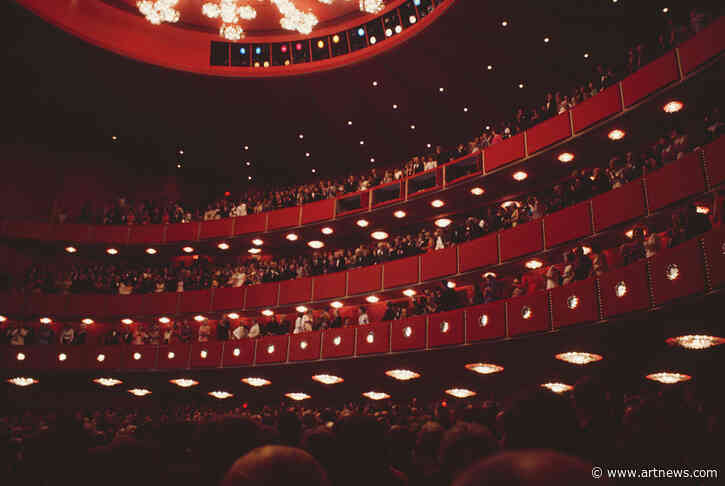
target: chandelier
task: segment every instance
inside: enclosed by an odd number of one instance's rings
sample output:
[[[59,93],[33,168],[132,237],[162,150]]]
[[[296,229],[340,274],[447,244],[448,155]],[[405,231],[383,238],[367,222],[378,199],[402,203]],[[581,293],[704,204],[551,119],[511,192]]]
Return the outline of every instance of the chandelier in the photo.
[[[179,0],[142,0],[137,2],[137,6],[139,10],[149,22],[157,26],[163,22],[176,23],[180,17],[179,11],[174,8],[177,4]]]

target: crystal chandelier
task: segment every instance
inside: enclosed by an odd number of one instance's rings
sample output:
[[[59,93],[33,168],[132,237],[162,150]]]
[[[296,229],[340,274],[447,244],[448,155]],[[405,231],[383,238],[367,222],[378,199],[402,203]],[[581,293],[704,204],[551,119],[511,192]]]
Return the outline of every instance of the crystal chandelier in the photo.
[[[149,22],[157,26],[163,22],[176,23],[180,17],[179,11],[174,8],[177,4],[179,0],[142,0],[137,2],[137,6],[139,10],[146,18]]]
[[[359,0],[359,6],[360,10],[367,13],[374,14],[379,12],[384,9],[384,4],[383,0]]]
[[[248,20],[256,18],[256,10],[252,7],[247,5],[243,6],[239,6],[237,0],[219,0],[218,3],[209,2],[202,5],[202,13],[209,18],[221,18],[222,22],[220,29],[220,35],[226,39],[235,41],[240,39],[244,35],[244,31],[238,23],[241,19]]]

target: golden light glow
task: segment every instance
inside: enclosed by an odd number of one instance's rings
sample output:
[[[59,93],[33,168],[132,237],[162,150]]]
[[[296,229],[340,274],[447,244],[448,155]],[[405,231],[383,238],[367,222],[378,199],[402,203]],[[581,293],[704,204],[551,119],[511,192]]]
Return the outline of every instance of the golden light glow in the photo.
[[[206,317],[202,315],[197,315],[193,317],[196,322],[202,322],[207,319],[206,318]]]
[[[142,356],[141,353],[137,352],[133,353],[133,359],[136,360],[140,360]]]
[[[285,395],[286,397],[296,401],[300,401],[311,398],[310,396],[304,393],[295,392],[293,393],[286,393]]]
[[[364,219],[359,219],[356,223],[358,226],[364,228],[368,226],[370,222]]]
[[[290,241],[297,241],[298,239],[298,235],[295,233],[290,233],[286,235],[286,239]]]
[[[448,281],[447,280],[446,285],[449,289],[452,289],[456,287],[456,283],[452,281]]]
[[[319,249],[324,247],[326,245],[321,241],[317,240],[313,240],[308,242],[308,246],[309,246],[314,249]]]
[[[371,14],[377,13],[383,10],[384,6],[384,0],[359,0],[359,5],[360,11]],[[325,0],[320,0],[324,3],[330,3]]]
[[[180,19],[180,12],[174,8],[177,4],[179,0],[139,0],[136,4],[139,11],[149,22],[155,25],[158,25],[164,22],[175,23]],[[113,140],[117,139],[114,135]]]
[[[513,201],[512,200],[508,201],[502,202],[500,206],[503,208],[507,208],[511,206],[512,205],[516,205],[518,208],[520,205],[521,204],[517,201]]]
[[[321,230],[322,233],[326,235],[329,235],[333,233],[335,231],[330,227],[323,227]]]
[[[157,250],[154,248],[150,247],[146,249],[145,252],[150,255],[154,255],[157,254]]]
[[[207,350],[201,350],[200,353],[200,358],[202,359],[206,359],[208,355],[208,354]]]
[[[418,373],[411,370],[405,369],[391,369],[393,370],[388,370],[384,373],[390,377],[400,381],[407,381],[419,378],[421,375]]]
[[[450,325],[448,321],[444,321],[440,323],[440,331],[443,333],[448,333],[450,330]]]
[[[333,344],[336,346],[338,346],[341,344],[342,340],[341,336],[335,336],[333,340]]]
[[[381,400],[390,398],[390,395],[382,392],[371,391],[361,394],[364,396],[372,400]]]
[[[261,253],[261,249],[257,248],[250,248],[249,250],[248,248],[248,253],[255,255]]]
[[[534,270],[537,269],[541,268],[543,266],[543,262],[540,262],[542,261],[535,259],[534,259],[527,261],[525,264],[526,268]]]
[[[94,321],[92,319],[88,318],[84,318],[81,322],[83,323],[81,324],[89,325],[94,323]]]
[[[517,181],[521,181],[525,180],[528,176],[528,174],[526,172],[522,171],[518,171],[514,173],[512,177]]]
[[[702,214],[706,215],[709,214],[710,210],[710,208],[706,206],[701,205],[697,205],[696,207],[696,211],[698,214]]]
[[[250,6],[238,6],[237,0],[217,0],[217,3],[207,2],[202,5],[202,14],[210,18],[221,18],[223,23],[220,27],[220,35],[225,38],[233,41],[241,39],[244,35],[244,29],[239,25],[240,19],[249,20],[256,18],[256,10]]]
[[[465,368],[476,373],[481,374],[492,374],[497,373],[503,371],[504,367],[490,363],[480,363],[470,363],[465,365]]]
[[[110,255],[116,255],[119,253],[117,249],[115,248],[109,248],[105,251]]]
[[[570,152],[564,152],[560,154],[557,157],[560,162],[564,163],[568,163],[574,160],[575,156]]]
[[[224,242],[220,242],[217,246],[219,249],[224,251],[229,250],[230,246],[228,243]]]
[[[263,378],[253,377],[247,377],[240,380],[250,386],[255,387],[260,387],[267,386],[271,384],[271,381],[268,380]]]
[[[167,358],[170,359],[174,359],[175,357],[175,353],[173,351],[169,351],[167,355]]]
[[[431,206],[435,208],[440,208],[444,206],[445,204],[445,202],[439,199],[437,199],[430,202]]]
[[[266,350],[268,354],[273,354],[275,350],[275,346],[272,344],[271,344],[267,346]]]
[[[690,380],[692,377],[689,375],[673,372],[660,372],[647,375],[646,378],[664,384],[674,384]]]
[[[475,196],[480,196],[484,194],[484,189],[480,187],[475,187],[470,190],[470,192]]]
[[[592,353],[580,352],[565,352],[565,353],[556,354],[555,358],[559,360],[573,364],[580,365],[584,365],[602,360],[603,358],[601,355]]]
[[[619,298],[621,298],[625,296],[627,292],[627,286],[625,282],[621,281],[615,285],[615,295]]]
[[[583,255],[587,255],[591,254],[592,248],[588,246],[582,246],[582,251]]]
[[[339,308],[343,307],[343,304],[340,302],[338,301],[334,301],[330,303],[330,306],[334,308]]]
[[[573,389],[573,386],[566,384],[558,382],[549,382],[541,385],[542,387],[546,388],[555,393],[560,394]]]
[[[105,361],[106,358],[105,354],[101,353],[97,355],[96,359],[98,362],[102,362]]]
[[[186,253],[190,253],[194,252],[194,248],[190,246],[186,246],[182,248],[182,251]]]
[[[389,236],[390,235],[386,232],[382,231],[376,231],[371,233],[371,237],[376,240],[383,240],[388,238]]]
[[[233,355],[236,357],[239,357],[241,353],[241,350],[239,348],[235,348],[233,351]]]
[[[374,341],[374,333],[373,331],[369,331],[366,337],[366,341],[368,344],[372,344]]]
[[[701,350],[725,343],[725,338],[718,337],[707,335],[684,335],[682,336],[668,338],[666,342],[671,345],[676,345],[691,350]]]
[[[327,374],[319,374],[312,376],[313,380],[323,384],[330,385],[342,383],[344,379],[338,376]]]
[[[665,113],[672,114],[678,112],[682,110],[684,106],[684,103],[680,101],[676,100],[672,100],[667,103],[663,106],[663,110]]]
[[[626,134],[626,132],[620,129],[612,129],[608,134],[608,138],[613,141],[617,141],[623,139]]]
[[[133,320],[129,318],[125,318],[120,321],[124,324],[127,325],[133,324]]]
[[[15,377],[7,380],[8,383],[13,384],[17,386],[24,387],[32,385],[38,383],[38,381],[33,378],[27,377]]]
[[[533,313],[532,309],[528,306],[524,306],[523,308],[522,306],[521,314],[522,318],[526,320],[530,319],[533,315]]]
[[[252,240],[252,244],[256,246],[262,246],[264,242],[260,239],[258,238],[256,238]]]
[[[308,342],[304,340],[300,342],[300,348],[304,350],[305,349],[308,347]]]
[[[20,361],[24,361],[26,359],[26,355],[24,353],[20,352],[16,354],[16,360]]]
[[[413,332],[411,327],[410,326],[407,326],[403,329],[403,333],[404,337],[409,338],[411,337]]]
[[[142,389],[136,388],[128,390],[128,392],[135,396],[140,397],[142,397],[151,394],[151,390],[140,388]]]
[[[62,362],[67,360],[67,354],[63,353],[59,353],[58,356],[58,360]]]
[[[680,273],[679,266],[675,264],[669,264],[666,269],[666,275],[667,279],[673,281],[677,279],[679,277]]]
[[[163,316],[159,318],[158,321],[163,324],[167,324],[171,322],[171,319],[165,316]]]
[[[112,378],[108,378],[100,377],[102,378],[97,378],[93,380],[93,382],[106,387],[111,387],[116,386],[123,383],[122,381],[117,379]]]
[[[579,305],[580,302],[578,297],[576,295],[572,295],[567,298],[567,307],[572,310],[576,309]]]
[[[233,394],[225,391],[217,390],[215,391],[209,392],[209,395],[213,397],[221,400],[230,398],[234,396]]]
[[[488,324],[489,318],[487,314],[482,314],[479,319],[479,323],[480,327],[486,327]]]
[[[43,317],[39,319],[39,322],[43,324],[50,324],[52,321],[52,319],[48,317]]]
[[[380,298],[374,295],[371,295],[366,297],[366,301],[370,303],[375,303],[379,302]]]
[[[497,274],[493,272],[485,272],[483,275],[484,278],[493,277],[491,278],[496,278],[497,276]]]
[[[434,224],[438,227],[441,228],[445,228],[449,226],[452,222],[452,220],[448,218],[440,218],[436,220],[435,220]]]
[[[7,320],[7,318],[5,316],[1,315],[0,316],[0,323],[8,321]]]
[[[416,295],[417,292],[415,290],[411,289],[405,289],[402,293],[406,296],[408,297],[412,297]]]
[[[274,311],[273,311],[270,309],[266,309],[262,311],[261,310],[262,315],[269,317],[274,315]]]
[[[187,388],[198,385],[199,382],[195,380],[191,379],[183,378],[178,378],[180,379],[176,379],[170,380],[170,383],[172,383],[182,388]]]
[[[402,210],[398,210],[394,212],[394,216],[399,219],[405,218],[407,215],[408,214],[404,211]]]
[[[446,390],[445,389],[445,393],[456,398],[463,399],[472,397],[476,395],[476,392],[468,389],[460,388],[454,388]]]
[[[296,311],[300,313],[305,313],[309,310],[308,309],[307,307],[303,305],[300,305],[296,307]]]
[[[77,252],[77,248],[76,248],[72,246],[67,246],[65,249],[66,252],[69,253],[73,253]]]
[[[227,317],[234,320],[239,319],[239,314],[233,312],[228,314],[227,313]]]

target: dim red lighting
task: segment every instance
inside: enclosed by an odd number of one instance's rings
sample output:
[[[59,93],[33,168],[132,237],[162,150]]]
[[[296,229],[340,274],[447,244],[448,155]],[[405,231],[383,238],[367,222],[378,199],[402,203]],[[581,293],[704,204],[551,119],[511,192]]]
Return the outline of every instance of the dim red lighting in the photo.
[[[226,191],[224,194],[224,196],[228,197],[232,194],[228,191]]]
[[[281,47],[281,52],[286,53],[287,51],[287,47],[288,46],[284,45],[282,46]]]
[[[296,50],[300,51],[301,49],[302,51],[302,44],[298,42],[296,45]]]

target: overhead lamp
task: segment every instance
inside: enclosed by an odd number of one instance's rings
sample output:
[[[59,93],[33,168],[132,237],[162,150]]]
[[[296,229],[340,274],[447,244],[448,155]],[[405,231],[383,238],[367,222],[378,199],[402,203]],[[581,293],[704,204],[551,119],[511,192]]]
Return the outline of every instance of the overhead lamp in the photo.
[[[369,222],[367,220],[363,219],[359,219],[356,223],[359,227],[364,228],[368,226],[369,224]]]
[[[476,373],[485,375],[490,374],[499,373],[505,369],[501,366],[490,363],[483,363],[480,362],[476,363],[470,363],[465,365],[465,368]]]
[[[377,401],[390,398],[390,395],[386,393],[373,391],[369,391],[369,392],[362,393],[362,395],[369,399]]]
[[[263,378],[253,377],[247,377],[240,380],[250,386],[255,387],[260,387],[267,386],[271,384],[271,381],[268,380]]]
[[[141,353],[137,352],[135,352],[134,354],[133,352],[132,358],[137,361],[141,359],[142,357]]]
[[[535,259],[534,259],[527,261],[525,264],[526,268],[534,270],[537,269],[541,268],[543,266],[543,262],[540,262],[542,261]]]
[[[194,252],[194,248],[190,246],[186,246],[182,248],[182,251],[186,253],[192,253]]]
[[[485,191],[484,190],[483,188],[477,186],[477,187],[472,188],[470,191],[474,196],[479,196],[483,195]]]
[[[450,281],[450,280],[446,282],[446,286],[450,289],[454,289],[456,287],[456,283],[454,281]]]
[[[391,369],[393,370],[388,370],[384,373],[390,377],[400,381],[407,381],[418,378],[422,375],[414,371],[405,369]]]
[[[402,27],[401,25],[397,25],[394,30],[395,30],[395,32],[399,34],[400,33],[402,32]]]
[[[5,316],[1,315],[0,316],[0,323],[8,321],[7,320],[7,318]]]
[[[270,309],[266,309],[261,311],[261,314],[265,316],[270,317],[274,315],[274,311],[273,311]]]
[[[229,319],[233,319],[234,320],[239,319],[239,315],[238,313],[232,312],[233,313],[228,313],[227,316]]]
[[[701,205],[697,205],[696,208],[696,212],[699,214],[707,215],[710,211],[710,208],[706,206]]]
[[[310,396],[304,393],[295,392],[293,393],[286,393],[285,395],[286,397],[296,401],[300,401],[305,400],[311,398]]]
[[[389,236],[390,235],[386,232],[382,231],[376,231],[371,233],[371,237],[376,240],[383,240],[388,238]]]
[[[484,278],[493,277],[491,278],[496,278],[497,276],[497,274],[489,271],[490,272],[485,272],[483,275]]]
[[[229,249],[230,247],[230,245],[228,243],[224,242],[220,242],[217,246],[219,249],[225,251]]]
[[[647,379],[658,382],[664,384],[674,384],[690,380],[692,377],[689,375],[684,374],[675,372],[658,372],[646,376]]]
[[[230,398],[234,396],[233,394],[228,392],[219,390],[214,390],[216,391],[209,392],[208,394],[213,397],[221,400]]]
[[[122,324],[128,325],[133,324],[133,320],[129,318],[125,318],[121,320]]]
[[[241,355],[241,351],[240,348],[234,348],[233,351],[233,356],[238,357]]]
[[[307,307],[303,305],[300,305],[296,307],[296,311],[299,313],[305,313],[309,310],[308,309]]]
[[[476,392],[468,389],[462,388],[453,388],[445,390],[445,393],[456,398],[463,399],[469,398],[475,396]]]
[[[92,381],[102,386],[109,387],[117,386],[118,385],[123,383],[123,381],[117,379],[104,377],[100,377],[93,380]]]
[[[19,352],[16,355],[16,360],[19,361],[23,361],[27,358],[26,357],[25,353]]]
[[[602,360],[603,358],[601,355],[592,353],[580,352],[565,352],[565,353],[556,354],[555,358],[559,360],[573,364],[580,365],[584,365]]]
[[[163,324],[168,324],[171,320],[171,319],[165,316],[158,318],[158,321]]]
[[[39,319],[39,322],[43,324],[50,324],[52,321],[52,319],[48,317],[43,317]]]
[[[196,322],[202,322],[207,319],[206,318],[206,317],[202,315],[197,315],[193,317]]]
[[[170,360],[175,358],[175,353],[173,351],[169,351],[167,354],[167,358]]]
[[[115,248],[111,247],[106,250],[107,254],[112,255],[116,255],[120,252]]]
[[[415,294],[416,296],[416,291],[412,289],[406,289],[402,292],[405,296],[409,297],[413,297]]]
[[[431,203],[430,203],[432,207],[437,208],[443,207],[445,204],[445,202],[439,199],[438,199],[431,201]]]
[[[394,212],[394,216],[399,219],[405,218],[407,214],[405,211],[401,210],[398,210]]]
[[[607,135],[610,140],[615,141],[621,140],[626,134],[626,132],[620,129],[613,129]]]
[[[519,89],[523,89],[524,88],[524,84],[523,83],[519,83],[518,86]]]
[[[152,393],[150,390],[142,388],[136,388],[128,390],[128,392],[135,396],[140,397],[146,396]]]
[[[541,387],[546,388],[555,393],[560,394],[572,390],[573,386],[559,382],[549,382],[541,385]]]
[[[261,249],[257,248],[250,248],[249,250],[248,248],[248,253],[255,255],[261,253]]]
[[[338,376],[327,374],[319,374],[312,376],[313,380],[326,385],[330,385],[342,383],[344,379]]]
[[[66,252],[69,253],[75,253],[77,252],[77,248],[73,246],[67,246],[65,249]]]
[[[666,342],[671,345],[676,345],[691,350],[700,350],[705,349],[725,343],[725,338],[708,335],[683,335],[681,336],[669,338]]]
[[[333,233],[335,231],[330,227],[323,227],[321,230],[322,233],[326,235],[329,235]]]
[[[198,385],[198,381],[191,379],[183,378],[178,379],[169,380],[171,384],[172,383],[178,386],[183,388],[187,388]]]
[[[63,362],[67,360],[67,356],[68,357],[66,353],[59,353],[58,356],[58,361]]]
[[[338,309],[342,307],[343,307],[343,303],[339,301],[334,301],[330,303],[330,306],[334,308]]]
[[[94,323],[94,320],[89,318],[85,318],[80,322],[85,325],[89,325]]]
[[[549,37],[545,37],[544,39],[544,43],[548,43],[550,42],[550,38]]]
[[[563,163],[568,163],[574,160],[575,157],[573,153],[569,152],[563,152],[558,155],[558,160]]]
[[[17,386],[24,387],[32,385],[38,383],[38,380],[28,377],[15,377],[7,380],[9,384],[10,383]]]
[[[512,177],[517,181],[521,181],[525,180],[528,176],[528,174],[526,172],[522,171],[518,171],[514,173]]]
[[[380,301],[380,298],[374,295],[371,295],[366,297],[366,301],[369,303],[376,303]]]
[[[445,228],[449,226],[452,222],[452,220],[448,218],[440,218],[436,220],[435,220],[434,224],[438,227],[441,228]]]
[[[684,106],[684,103],[678,100],[674,100],[667,102],[663,107],[663,111],[666,113],[671,114],[676,113],[682,110]]]
[[[146,249],[145,252],[150,255],[154,255],[157,254],[157,250],[154,248],[150,247]]]
[[[260,239],[258,238],[256,238],[252,240],[252,244],[256,246],[262,246],[264,242]]]
[[[96,358],[96,360],[100,363],[104,362],[106,358],[106,355],[102,353],[99,353]]]
[[[325,246],[324,242],[317,240],[313,240],[308,242],[308,246],[314,249],[319,249],[324,247]]]

